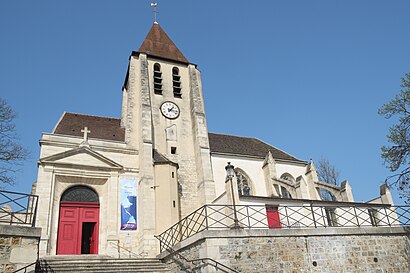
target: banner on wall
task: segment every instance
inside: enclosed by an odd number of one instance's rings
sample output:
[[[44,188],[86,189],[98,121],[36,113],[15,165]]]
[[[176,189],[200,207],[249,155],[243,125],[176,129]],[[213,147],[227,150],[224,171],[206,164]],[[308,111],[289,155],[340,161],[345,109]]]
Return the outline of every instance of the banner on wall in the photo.
[[[137,205],[136,186],[137,182],[135,178],[121,178],[120,182],[121,192],[121,221],[121,230],[137,230]]]

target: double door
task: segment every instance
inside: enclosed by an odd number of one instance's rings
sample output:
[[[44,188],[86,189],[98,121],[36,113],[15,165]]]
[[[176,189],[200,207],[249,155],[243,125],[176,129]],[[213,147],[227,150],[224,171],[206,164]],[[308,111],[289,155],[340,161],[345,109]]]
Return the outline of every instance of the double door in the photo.
[[[99,212],[99,203],[64,202],[60,202],[60,213],[57,243],[57,254],[98,254]]]

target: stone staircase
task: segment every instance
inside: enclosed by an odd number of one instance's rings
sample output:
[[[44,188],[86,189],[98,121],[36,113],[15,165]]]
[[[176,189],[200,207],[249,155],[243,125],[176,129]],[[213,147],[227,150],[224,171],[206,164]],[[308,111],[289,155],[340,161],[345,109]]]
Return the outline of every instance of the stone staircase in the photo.
[[[171,273],[167,266],[157,259],[153,258],[127,259],[118,259],[106,256],[96,255],[59,255],[57,256],[50,256],[40,259],[42,272],[47,273],[63,273],[67,272],[74,273],[142,273],[140,272],[148,273]]]

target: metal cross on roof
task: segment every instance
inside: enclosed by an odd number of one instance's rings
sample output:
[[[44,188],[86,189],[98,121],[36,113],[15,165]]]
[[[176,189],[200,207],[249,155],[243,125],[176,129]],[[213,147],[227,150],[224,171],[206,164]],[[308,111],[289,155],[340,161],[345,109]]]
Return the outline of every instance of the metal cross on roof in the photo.
[[[158,14],[157,7],[157,3],[155,2],[153,2],[149,5],[155,9],[153,10],[154,16],[154,23],[157,23],[157,12]]]

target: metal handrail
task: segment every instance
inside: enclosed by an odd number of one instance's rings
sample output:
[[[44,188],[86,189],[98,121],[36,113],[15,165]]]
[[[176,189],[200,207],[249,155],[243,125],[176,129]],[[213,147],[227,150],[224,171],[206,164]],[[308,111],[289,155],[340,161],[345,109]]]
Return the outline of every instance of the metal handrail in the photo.
[[[160,244],[165,244],[166,246],[166,250],[172,255],[176,255],[180,257],[183,260],[188,263],[190,263],[197,267],[199,267],[196,263],[200,262],[203,264],[199,266],[203,266],[210,265],[212,266],[216,269],[226,273],[240,273],[240,272],[225,265],[211,258],[205,257],[207,258],[189,259],[184,256],[178,251],[177,251],[171,246],[162,241],[160,237],[155,235],[153,236],[160,241]]]
[[[36,261],[15,271],[11,272],[13,273],[17,273],[19,272],[23,273],[27,273],[27,270],[33,266],[35,265],[35,272],[41,272],[40,268],[40,264],[39,260],[36,260]]]
[[[114,242],[109,242],[113,245],[117,247],[118,247],[118,249],[121,249],[126,250],[124,251],[128,252],[128,257],[131,258],[131,254],[133,254],[133,255],[138,257],[145,258],[146,255],[141,255],[143,254],[147,254],[144,252],[142,252],[139,254],[136,253],[127,248],[121,246],[117,241],[116,245]],[[119,259],[120,257],[121,259],[120,255],[121,257],[120,251],[118,250]]]
[[[5,223],[11,225],[31,226],[34,227],[37,215],[38,199],[37,195],[21,193],[17,192],[10,191],[0,190],[0,223]]]
[[[235,220],[234,211],[236,211],[239,225],[241,229],[267,229],[324,228],[333,227],[337,228],[350,227],[362,228],[363,227],[379,227],[410,226],[410,206],[399,206],[364,204],[343,204],[338,207],[337,203],[317,205],[313,203],[305,202],[298,205],[275,205],[271,204],[263,205],[237,205],[234,207],[231,205],[206,205],[199,208],[159,235],[161,252],[166,249],[163,247],[167,245],[172,246],[196,234],[205,230],[230,229],[233,225]]]

